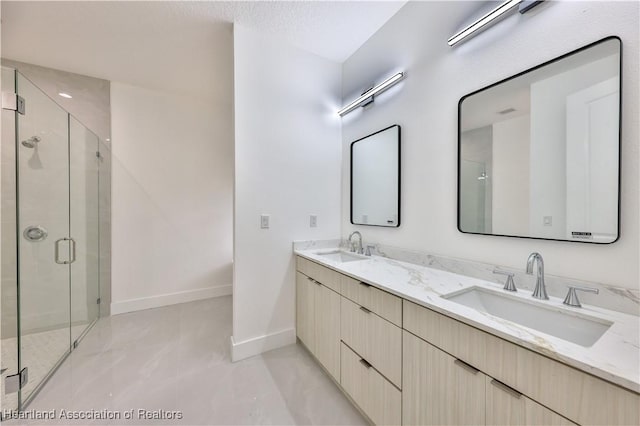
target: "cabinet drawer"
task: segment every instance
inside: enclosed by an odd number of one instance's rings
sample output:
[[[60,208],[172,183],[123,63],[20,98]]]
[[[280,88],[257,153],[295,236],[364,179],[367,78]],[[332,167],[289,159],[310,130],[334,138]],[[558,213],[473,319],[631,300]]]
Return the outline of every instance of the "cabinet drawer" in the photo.
[[[311,278],[339,293],[340,291],[340,280],[341,274],[331,269],[299,256],[297,256],[296,263],[296,267],[298,271]]]
[[[369,418],[375,425],[401,425],[401,392],[372,367],[367,362],[343,343],[341,347],[341,385],[345,391]]]
[[[345,275],[341,275],[341,294],[347,298],[366,308],[400,327],[402,326],[402,299],[368,284],[359,281]]]
[[[623,425],[640,423],[640,395],[529,350],[426,308],[405,300],[403,304],[403,325],[405,329],[458,358],[475,366],[487,374],[574,422],[585,425],[594,424]]]
[[[401,388],[402,368],[402,330],[393,324],[370,311],[341,296],[341,338],[345,343],[369,362],[376,369],[399,388]]]

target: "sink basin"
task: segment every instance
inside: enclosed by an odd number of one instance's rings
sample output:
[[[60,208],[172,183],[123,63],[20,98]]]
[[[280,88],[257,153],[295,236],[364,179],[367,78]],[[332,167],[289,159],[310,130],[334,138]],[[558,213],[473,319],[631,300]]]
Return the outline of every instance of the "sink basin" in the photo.
[[[339,250],[334,250],[327,252],[316,252],[315,254],[323,257],[329,260],[340,262],[350,262],[355,261],[366,260],[367,257],[353,253],[343,251]]]
[[[590,347],[608,330],[612,323],[599,319],[586,316],[577,312],[571,312],[562,310],[533,301],[526,301],[512,295],[502,294],[476,287],[472,287],[453,294],[443,296],[444,298],[477,310],[562,339],[586,347]]]

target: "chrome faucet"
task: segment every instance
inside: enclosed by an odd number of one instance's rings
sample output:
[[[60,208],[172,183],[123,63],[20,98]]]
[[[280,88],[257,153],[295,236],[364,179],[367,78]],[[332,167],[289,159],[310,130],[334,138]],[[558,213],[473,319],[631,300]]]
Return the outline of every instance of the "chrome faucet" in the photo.
[[[534,262],[537,262],[537,276],[536,285],[532,297],[539,299],[548,300],[549,298],[547,294],[546,289],[544,278],[544,264],[542,256],[539,253],[535,252],[530,254],[527,261],[526,269],[526,273],[532,275],[533,273],[533,266]]]
[[[501,270],[494,269],[493,272],[495,274],[503,275],[507,276],[503,289],[507,291],[516,292],[517,292],[517,288],[516,288],[514,280],[513,281],[514,274],[510,272],[501,271]]]
[[[351,253],[352,252],[356,252],[360,254],[364,253],[362,242],[362,236],[360,232],[358,231],[354,231],[349,235],[348,240]],[[352,242],[352,238],[355,234],[359,237],[358,242],[358,248],[356,251],[356,244]]]
[[[575,286],[569,286],[568,292],[563,302],[566,305],[574,307],[582,307],[582,306],[577,296],[576,291],[578,290],[592,293],[599,294],[599,290],[595,288]]]

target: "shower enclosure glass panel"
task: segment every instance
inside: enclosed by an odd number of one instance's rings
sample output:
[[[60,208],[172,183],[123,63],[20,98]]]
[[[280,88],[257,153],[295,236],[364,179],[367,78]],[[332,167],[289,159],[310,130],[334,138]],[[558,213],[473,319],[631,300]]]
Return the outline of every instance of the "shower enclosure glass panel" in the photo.
[[[3,90],[18,94],[26,103],[24,114],[9,110],[2,110],[2,294],[2,340],[2,408],[6,410],[24,409],[50,376],[99,317],[100,273],[100,162],[100,139],[16,70],[2,68]],[[18,376],[23,369],[27,369],[28,381],[16,392],[6,392],[6,376]]]
[[[55,368],[70,350],[70,270],[73,259],[73,242],[70,238],[69,144],[69,117],[67,113],[21,74],[17,73],[16,82],[17,93],[27,101],[26,114],[16,114],[17,122],[16,142],[18,211],[17,224],[18,245],[19,353],[19,370],[28,367],[30,379],[20,393],[21,405],[28,400],[34,390]]]
[[[74,344],[82,335],[89,325],[98,318],[99,314],[99,248],[99,159],[97,155],[99,148],[99,138],[71,115],[69,122],[70,192],[70,234],[75,241],[76,259],[71,268],[71,340]]]

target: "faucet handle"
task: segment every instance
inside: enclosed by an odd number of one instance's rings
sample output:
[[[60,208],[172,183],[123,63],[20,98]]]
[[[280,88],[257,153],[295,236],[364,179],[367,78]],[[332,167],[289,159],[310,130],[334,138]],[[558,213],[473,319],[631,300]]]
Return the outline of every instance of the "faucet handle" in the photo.
[[[576,290],[599,294],[599,290],[595,288],[588,287],[574,286],[568,286],[568,292],[563,302],[566,305],[574,307],[580,307],[582,306],[579,300],[577,295]]]
[[[367,256],[371,256],[372,254],[372,249],[375,250],[375,246],[373,245],[367,245],[365,255]]]
[[[516,292],[517,290],[513,279],[514,273],[498,270],[493,270],[494,275],[495,274],[508,276],[507,277],[504,287],[502,288],[507,291]]]

